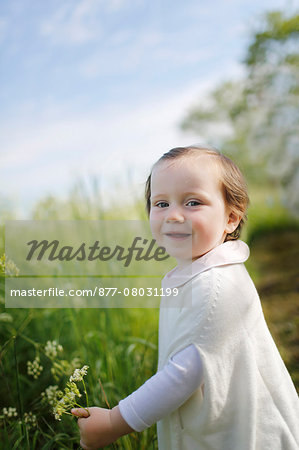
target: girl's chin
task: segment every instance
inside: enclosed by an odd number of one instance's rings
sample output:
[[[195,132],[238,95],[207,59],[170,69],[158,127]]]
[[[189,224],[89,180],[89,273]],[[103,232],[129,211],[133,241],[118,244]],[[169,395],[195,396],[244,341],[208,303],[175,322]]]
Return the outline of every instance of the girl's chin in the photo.
[[[190,268],[190,274],[191,272],[192,264],[192,260],[190,259],[180,259],[176,258],[177,267],[182,269],[186,268]]]
[[[168,252],[171,257],[175,258],[178,264],[181,265],[187,265],[193,262],[191,261],[193,260],[191,252],[181,253],[183,252],[171,252],[173,253]]]

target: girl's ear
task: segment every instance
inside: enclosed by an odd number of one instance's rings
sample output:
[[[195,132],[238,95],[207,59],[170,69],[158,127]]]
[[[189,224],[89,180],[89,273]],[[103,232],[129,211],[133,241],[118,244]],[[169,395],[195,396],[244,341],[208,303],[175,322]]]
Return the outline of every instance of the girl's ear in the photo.
[[[242,215],[238,212],[231,210],[230,210],[225,231],[228,234],[232,233],[238,226],[242,218]]]

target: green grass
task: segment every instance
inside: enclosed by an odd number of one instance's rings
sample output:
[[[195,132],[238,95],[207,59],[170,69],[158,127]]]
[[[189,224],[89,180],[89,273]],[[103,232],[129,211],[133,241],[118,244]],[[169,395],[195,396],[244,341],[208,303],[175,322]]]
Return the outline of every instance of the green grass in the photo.
[[[1,339],[3,343],[1,355],[1,377],[0,396],[3,402],[2,406],[18,406],[18,410],[31,411],[38,416],[39,428],[29,430],[30,443],[36,431],[36,448],[62,448],[67,443],[67,448],[77,448],[78,436],[75,418],[66,416],[61,422],[56,422],[51,415],[51,411],[40,404],[40,394],[49,386],[57,383],[50,374],[51,361],[41,354],[41,363],[44,368],[40,377],[36,380],[27,375],[27,361],[34,359],[39,344],[46,344],[47,340],[57,340],[64,348],[63,357],[69,361],[77,356],[81,362],[78,368],[85,364],[90,366],[87,378],[88,394],[91,405],[106,407],[102,384],[111,408],[134,390],[156,371],[157,333],[157,310],[143,309],[105,309],[99,310],[85,309],[33,310],[6,310],[13,318],[13,322],[5,322],[1,328]],[[150,448],[151,442],[155,440],[155,428],[153,427],[144,433],[127,437],[115,444],[117,448],[132,449]],[[18,426],[12,426],[9,432],[2,429],[5,438],[12,434],[14,440],[23,435],[23,430]],[[69,441],[69,436],[75,439],[73,443]],[[66,377],[62,377],[61,384],[66,381]],[[49,441],[55,438],[51,447]],[[57,433],[61,437],[58,443]],[[16,339],[9,338],[16,335]],[[14,358],[16,348],[16,359]]]
[[[70,362],[74,358],[80,358],[80,367],[86,363],[90,367],[86,381],[90,405],[106,407],[106,398],[110,407],[117,405],[120,400],[135,390],[157,371],[158,310],[146,308],[132,309],[5,309],[2,302],[0,313],[2,320],[0,330],[1,353],[0,416],[3,407],[13,406],[18,408],[19,418],[26,412],[32,411],[37,416],[38,426],[29,428],[15,420],[0,420],[0,430],[3,449],[12,448],[49,449],[78,448],[79,437],[76,419],[66,415],[61,422],[55,421],[50,408],[41,404],[41,393],[50,385],[57,384],[50,372],[52,362],[40,351],[48,340],[56,340],[64,347],[63,358]],[[79,183],[74,189],[68,200],[62,201],[49,197],[41,201],[33,212],[32,218],[39,220],[55,219],[72,220],[109,220],[146,219],[145,210],[138,199],[130,205],[121,209],[112,207],[109,211],[105,211],[96,183],[92,187],[91,192]],[[111,447],[128,450],[157,449],[156,429],[154,425],[143,433],[134,433],[121,439]],[[27,374],[27,361],[35,358],[38,351],[44,368],[39,378],[35,380]],[[1,278],[0,297],[4,298],[3,278]],[[127,287],[134,287],[134,279],[128,279]],[[60,387],[63,387],[68,376],[60,379]]]
[[[0,339],[1,345],[0,372],[1,377],[0,392],[0,416],[3,407],[13,406],[18,409],[19,417],[25,412],[32,411],[37,417],[37,427],[29,427],[15,420],[0,420],[0,449],[78,449],[78,432],[75,418],[67,416],[60,422],[54,420],[50,408],[41,404],[41,393],[50,385],[57,384],[50,372],[52,363],[41,351],[48,340],[56,340],[65,348],[61,357],[69,362],[75,358],[80,358],[80,368],[84,363],[90,366],[87,378],[87,386],[90,404],[106,407],[105,395],[111,408],[137,388],[157,370],[158,309],[5,309],[3,302],[4,293],[3,286],[4,278],[0,279],[0,296],[2,300],[0,307]],[[243,235],[251,247],[251,256],[247,266],[258,288],[269,327],[297,387],[299,386],[298,350],[298,291],[295,283],[297,267],[295,249],[298,244],[297,238],[298,222],[294,221],[280,204],[278,196],[269,189],[252,188],[248,224]],[[52,198],[46,199],[36,207],[33,217],[37,219],[55,218],[60,219],[146,219],[142,202],[138,199],[129,207],[107,211],[102,207],[100,196],[95,185],[91,195],[78,188],[67,201],[62,202]],[[142,433],[135,433],[119,440],[113,447],[127,450],[157,449],[156,430],[154,426]],[[39,351],[44,369],[36,381],[27,374],[27,361],[32,360]],[[295,256],[285,265],[289,247]],[[66,374],[59,383],[63,386],[67,378]],[[133,287],[134,280],[129,280]]]

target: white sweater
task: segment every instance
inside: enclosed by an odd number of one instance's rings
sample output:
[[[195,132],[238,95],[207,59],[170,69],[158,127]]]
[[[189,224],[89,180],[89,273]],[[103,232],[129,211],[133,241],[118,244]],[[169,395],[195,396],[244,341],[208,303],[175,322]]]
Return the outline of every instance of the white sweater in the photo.
[[[159,332],[159,371],[163,368],[175,353],[191,344],[196,346],[203,362],[204,378],[204,389],[200,388],[179,408],[158,422],[158,441],[160,450],[299,450],[299,402],[295,388],[276,347],[265,322],[259,298],[253,283],[243,264],[250,254],[247,245],[241,241],[232,241],[222,244],[192,263],[192,271],[174,269],[163,280],[162,287],[177,287],[180,294],[176,297],[163,297],[161,301]]]

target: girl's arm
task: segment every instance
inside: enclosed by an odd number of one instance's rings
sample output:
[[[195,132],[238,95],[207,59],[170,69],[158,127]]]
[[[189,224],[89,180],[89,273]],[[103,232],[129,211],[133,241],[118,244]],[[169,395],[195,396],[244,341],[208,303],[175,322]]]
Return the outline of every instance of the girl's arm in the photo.
[[[181,406],[203,382],[203,365],[197,348],[192,344],[174,355],[166,366],[143,384],[140,388],[124,399],[120,401],[119,405],[111,410],[93,407],[89,409],[90,417],[78,420],[81,436],[80,444],[84,449],[91,450],[99,448],[109,444],[125,434],[135,431],[142,431]],[[72,413],[80,417],[86,417],[87,413],[84,409],[73,409]]]
[[[203,367],[201,358],[197,349],[193,343],[174,355],[166,366],[143,384],[138,390],[134,392],[119,403],[120,412],[128,424],[136,431],[141,431],[155,423],[165,416],[177,409],[186,401],[203,382]]]

